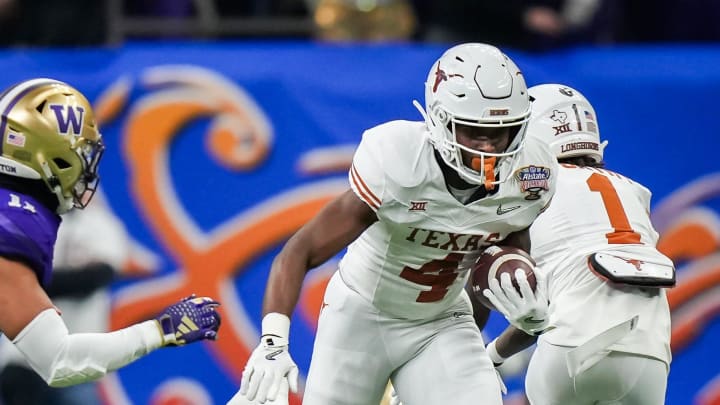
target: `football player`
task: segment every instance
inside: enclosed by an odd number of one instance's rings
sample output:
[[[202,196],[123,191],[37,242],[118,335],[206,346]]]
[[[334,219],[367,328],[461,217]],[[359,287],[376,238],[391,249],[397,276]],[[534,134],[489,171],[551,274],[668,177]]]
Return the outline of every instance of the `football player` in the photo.
[[[54,246],[62,214],[75,208],[82,209],[88,204],[96,189],[99,179],[97,171],[104,147],[91,105],[79,91],[63,82],[42,78],[24,81],[7,89],[0,97],[0,215],[0,331],[9,338],[35,371],[51,386],[69,386],[100,378],[108,372],[119,368],[160,347],[180,345],[216,337],[220,319],[215,310],[218,303],[207,297],[188,297],[168,307],[156,318],[110,333],[84,333],[70,334],[60,315],[42,287],[50,280]]]
[[[326,206],[290,239],[273,262],[263,303],[262,340],[247,361],[239,391],[229,404],[287,400],[286,390],[279,390],[284,381],[296,392],[298,370],[288,351],[290,319],[306,273],[348,247],[326,290],[303,400],[312,405],[379,404],[389,378],[404,401],[412,405],[463,404],[502,404],[500,384],[485,349],[478,324],[484,324],[489,311],[480,305],[473,305],[464,289],[471,266],[485,247],[502,241],[528,250],[528,227],[552,198],[557,161],[543,142],[524,136],[531,109],[524,78],[514,62],[494,46],[472,43],[451,47],[432,65],[425,86],[425,109],[416,104],[426,120],[420,122],[392,121],[365,131],[349,172],[350,189]],[[529,305],[517,319],[518,326],[534,333],[539,324],[523,320],[543,321],[547,304]]]
[[[658,236],[649,219],[650,191],[642,185],[620,174],[604,169],[603,154],[606,143],[600,141],[597,117],[593,107],[579,91],[564,85],[546,84],[530,88],[533,113],[528,130],[529,136],[547,143],[561,164],[552,205],[535,221],[530,230],[533,256],[537,263],[536,271],[545,273],[550,301],[548,329],[540,335],[526,375],[526,393],[532,405],[608,403],[630,405],[655,405],[664,403],[671,356],[670,345],[670,313],[665,288],[675,285],[674,263],[655,248]],[[537,339],[511,326],[487,347],[496,366]],[[500,305],[515,292],[496,285],[485,291],[489,298]]]

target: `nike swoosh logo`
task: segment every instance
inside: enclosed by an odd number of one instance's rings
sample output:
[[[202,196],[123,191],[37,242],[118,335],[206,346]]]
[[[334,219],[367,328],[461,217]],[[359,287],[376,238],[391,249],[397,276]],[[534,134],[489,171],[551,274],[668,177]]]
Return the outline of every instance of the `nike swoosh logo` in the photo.
[[[520,205],[504,208],[503,209],[501,204],[499,207],[498,205],[497,212],[496,210],[497,215],[502,215],[517,209],[521,208],[521,206]]]
[[[265,358],[268,360],[276,360],[276,357],[282,353],[283,351],[283,349],[279,349],[279,350],[274,351],[265,355]]]

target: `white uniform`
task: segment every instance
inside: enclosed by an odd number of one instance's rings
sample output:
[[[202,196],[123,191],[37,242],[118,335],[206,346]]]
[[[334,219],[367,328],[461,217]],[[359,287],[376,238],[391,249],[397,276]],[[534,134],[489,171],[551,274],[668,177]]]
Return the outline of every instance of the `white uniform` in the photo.
[[[327,289],[321,314],[304,399],[307,404],[378,404],[390,376],[405,405],[438,404],[502,404],[500,390],[491,362],[485,353],[481,335],[471,315],[472,309],[464,288],[471,265],[485,246],[503,240],[508,234],[528,227],[552,197],[557,162],[547,147],[535,139],[527,139],[524,149],[512,159],[501,163],[498,169],[502,178],[509,178],[493,193],[464,206],[449,193],[423,122],[394,121],[366,131],[355,155],[350,173],[352,190],[375,211],[379,220],[350,245]]]
[[[526,377],[527,393],[533,405],[611,404],[663,404],[670,360],[670,315],[665,290],[661,288],[646,288],[612,284],[593,274],[588,265],[588,255],[600,251],[632,251],[647,258],[656,258],[659,263],[669,260],[655,249],[658,236],[649,219],[650,190],[621,175],[605,170],[564,165],[559,168],[557,191],[550,206],[531,226],[532,254],[541,270],[547,272],[550,304],[550,329],[541,336]],[[626,328],[612,339],[572,376],[573,363],[566,358],[573,349],[600,335],[600,341],[617,332],[606,332],[611,328],[629,321],[635,316],[639,317],[632,330]]]

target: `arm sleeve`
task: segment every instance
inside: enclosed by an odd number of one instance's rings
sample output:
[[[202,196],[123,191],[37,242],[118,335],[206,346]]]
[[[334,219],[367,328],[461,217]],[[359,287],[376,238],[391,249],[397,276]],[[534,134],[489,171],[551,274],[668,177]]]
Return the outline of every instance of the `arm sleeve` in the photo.
[[[351,187],[357,196],[376,212],[381,207],[385,183],[385,177],[383,169],[380,163],[376,158],[380,152],[379,150],[374,150],[374,137],[370,135],[366,132],[354,155],[352,165],[349,172],[349,179]]]
[[[147,321],[111,333],[86,333],[70,334],[61,318],[54,309],[47,309],[36,316],[18,335],[13,342],[31,366],[50,386],[61,387],[74,385],[98,379],[108,373],[124,366],[162,346],[162,338],[155,320]]]
[[[53,275],[51,281],[46,290],[50,297],[83,297],[92,293],[101,288],[107,287],[114,280],[115,270],[109,265],[105,263],[91,263],[84,266],[79,266],[75,269],[57,269]]]

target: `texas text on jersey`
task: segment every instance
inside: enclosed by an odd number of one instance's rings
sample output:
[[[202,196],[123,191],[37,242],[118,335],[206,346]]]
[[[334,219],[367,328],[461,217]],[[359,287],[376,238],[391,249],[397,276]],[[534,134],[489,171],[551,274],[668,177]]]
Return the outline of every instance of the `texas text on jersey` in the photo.
[[[557,161],[544,144],[534,139],[527,139],[521,151],[513,157],[501,160],[497,167],[498,177],[507,179],[482,198],[463,204],[449,192],[433,147],[427,140],[427,130],[423,122],[393,121],[366,131],[355,155],[350,173],[350,182],[355,193],[375,211],[380,220],[371,226],[350,247],[340,266],[340,274],[347,285],[372,302],[378,309],[400,317],[415,319],[439,313],[456,301],[465,284],[470,266],[480,254],[481,248],[505,239],[509,234],[527,228],[550,201],[554,185]]]

